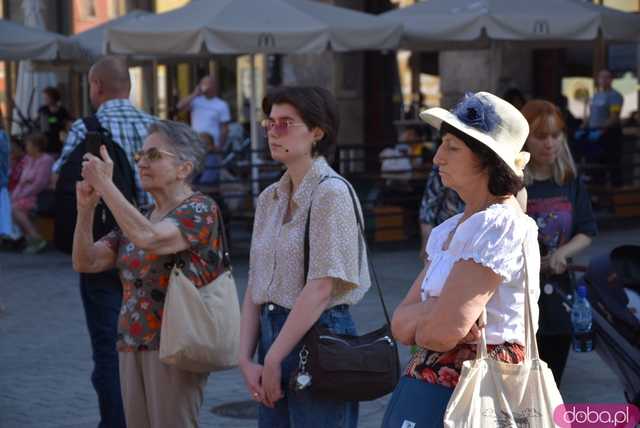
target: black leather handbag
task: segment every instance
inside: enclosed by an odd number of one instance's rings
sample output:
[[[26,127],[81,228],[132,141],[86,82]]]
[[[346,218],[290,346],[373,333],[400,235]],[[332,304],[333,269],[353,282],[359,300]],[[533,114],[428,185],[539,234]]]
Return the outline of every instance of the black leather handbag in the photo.
[[[316,323],[305,336],[303,340],[304,345],[300,353],[301,363],[300,367],[309,374],[303,380],[309,382],[312,395],[317,398],[350,401],[364,401],[376,399],[393,391],[399,380],[400,368],[397,344],[391,333],[390,320],[381,289],[369,256],[361,217],[357,205],[353,189],[347,181],[337,176],[326,176],[320,183],[328,179],[339,179],[347,185],[353,204],[364,249],[367,253],[372,275],[383,310],[386,323],[379,329],[360,336],[336,334]],[[309,261],[309,235],[311,207],[309,207],[305,230],[304,257],[305,279],[308,275]]]

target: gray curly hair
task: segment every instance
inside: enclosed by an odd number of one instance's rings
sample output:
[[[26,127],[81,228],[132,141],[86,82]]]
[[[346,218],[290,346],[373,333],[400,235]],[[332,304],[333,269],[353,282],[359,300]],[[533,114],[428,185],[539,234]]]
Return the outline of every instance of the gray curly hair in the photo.
[[[165,138],[171,149],[181,160],[191,162],[193,166],[193,170],[186,180],[188,183],[192,183],[193,179],[201,172],[207,150],[206,145],[195,131],[186,124],[174,121],[165,120],[161,120],[152,124],[148,128],[148,135],[155,133],[159,133]]]

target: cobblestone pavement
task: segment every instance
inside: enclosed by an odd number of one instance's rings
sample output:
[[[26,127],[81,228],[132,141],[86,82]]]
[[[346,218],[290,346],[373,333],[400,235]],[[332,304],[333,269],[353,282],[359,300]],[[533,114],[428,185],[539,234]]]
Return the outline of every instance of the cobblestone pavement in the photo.
[[[89,379],[92,364],[89,341],[79,295],[77,275],[72,271],[68,257],[53,251],[39,255],[29,256],[10,253],[0,253],[0,304],[4,309],[0,314],[0,428],[87,428],[96,426],[98,419],[97,401]],[[595,353],[571,355],[561,388],[566,402],[622,402],[624,398],[618,381]],[[389,307],[393,308],[400,302],[420,268],[416,249],[375,249],[374,258]],[[201,414],[201,427],[254,427],[256,421],[228,418],[215,415],[209,410],[214,406],[249,399],[237,369],[210,375]],[[353,311],[360,332],[379,327],[383,321],[376,295],[373,289]],[[599,254],[640,235],[640,230],[603,233],[580,261],[586,261],[591,254]],[[360,427],[379,427],[388,396],[378,400],[361,404]],[[247,273],[247,257],[236,257],[234,261],[239,293],[243,296]],[[406,362],[408,351],[402,348],[401,359]]]

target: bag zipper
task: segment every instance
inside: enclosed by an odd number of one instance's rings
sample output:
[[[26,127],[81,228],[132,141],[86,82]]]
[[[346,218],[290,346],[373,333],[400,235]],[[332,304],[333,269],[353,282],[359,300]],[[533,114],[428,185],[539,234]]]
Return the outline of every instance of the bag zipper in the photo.
[[[386,341],[392,348],[394,346],[394,342],[389,336],[385,336],[381,338],[377,339],[371,343],[359,345],[352,345],[346,341],[332,336],[324,335],[320,335],[318,339],[336,341],[344,344],[353,348],[358,348],[370,346],[382,341]]]

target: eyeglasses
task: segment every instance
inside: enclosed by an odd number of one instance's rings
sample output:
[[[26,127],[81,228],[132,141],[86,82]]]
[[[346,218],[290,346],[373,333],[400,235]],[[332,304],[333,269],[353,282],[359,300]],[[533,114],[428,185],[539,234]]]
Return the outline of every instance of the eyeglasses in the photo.
[[[134,159],[136,163],[140,161],[144,158],[150,161],[156,161],[162,159],[163,155],[166,155],[172,157],[177,157],[177,155],[173,153],[160,149],[153,147],[147,150],[141,150],[134,154]]]
[[[271,119],[265,119],[259,124],[268,131],[274,132],[278,134],[286,134],[291,127],[306,126],[304,123],[299,123],[292,120],[282,120],[278,121]]]

